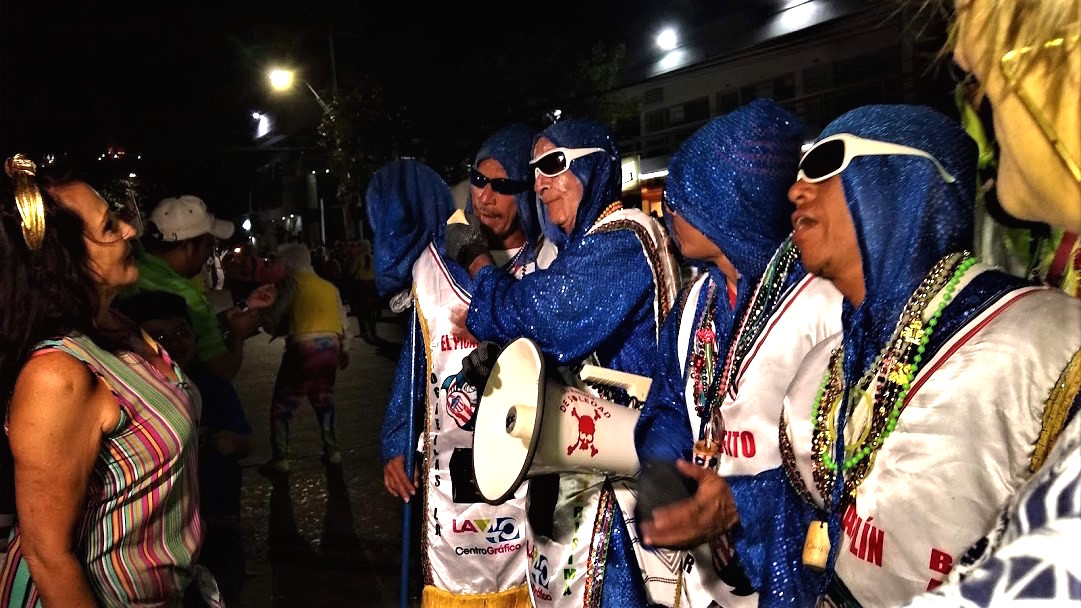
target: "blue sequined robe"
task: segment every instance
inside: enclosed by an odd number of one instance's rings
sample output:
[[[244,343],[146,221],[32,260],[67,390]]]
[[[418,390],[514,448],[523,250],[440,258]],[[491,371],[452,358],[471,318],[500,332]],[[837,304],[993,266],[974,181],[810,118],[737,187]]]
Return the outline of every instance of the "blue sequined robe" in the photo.
[[[658,249],[653,259],[647,256],[642,240],[630,228],[587,234],[603,212],[619,195],[619,163],[615,143],[607,128],[591,121],[568,119],[551,126],[540,135],[557,145],[572,148],[600,147],[607,151],[588,155],[573,161],[570,169],[583,185],[583,200],[579,203],[574,230],[568,235],[547,224],[544,232],[558,244],[561,252],[549,268],[515,281],[489,266],[478,273],[466,324],[477,339],[507,342],[525,336],[535,341],[547,357],[562,365],[576,365],[594,353],[602,366],[650,377],[656,360],[659,325],[657,318],[667,312],[674,294],[671,271],[657,275],[672,264],[666,249]],[[620,508],[615,509],[603,572],[602,606],[613,608],[646,605],[642,578]],[[659,275],[665,284],[654,283]]]
[[[689,459],[695,439],[702,439],[706,418],[698,414],[692,369],[696,350],[705,347],[696,330],[711,329],[718,335],[714,374],[722,374],[730,345],[737,337],[755,289],[777,295],[758,315],[765,320],[750,337],[753,348],[740,360],[734,384],[718,395],[727,433],[717,439],[722,445],[720,473],[727,477],[743,525],[729,536],[740,555],[747,550],[762,552],[756,542],[746,540],[787,512],[776,507],[786,491],[778,469],[776,425],[784,392],[802,357],[819,340],[839,330],[840,295],[828,282],[808,276],[797,261],[785,275],[761,276],[773,254],[783,258],[786,245],[776,251],[790,228],[789,216],[794,208],[786,198],[802,138],[802,127],[794,117],[769,102],[758,102],[710,123],[692,137],[673,158],[666,190],[667,205],[722,249],[739,273],[735,308],[728,300],[724,278],[715,266],[681,295],[682,307],[676,309],[663,326],[660,363],[635,436],[641,461]],[[696,548],[694,564],[684,580],[688,605],[706,607],[712,600],[726,606],[757,605],[758,597],[740,574],[739,559],[720,572],[715,571],[710,547]],[[712,311],[707,310],[709,290],[717,292]],[[750,556],[749,562],[757,567],[763,556]],[[708,329],[703,321],[710,312],[714,321]]]
[[[857,156],[840,176],[860,247],[866,295],[858,307],[845,301],[842,314],[843,334],[809,352],[788,391],[781,431],[792,447],[782,446],[784,476],[773,473],[784,515],[746,540],[759,549],[741,553],[749,575],[768,591],[762,603],[780,606],[827,591],[836,602],[875,601],[896,604],[936,583],[965,546],[960,529],[977,529],[991,504],[1020,483],[1035,452],[1028,441],[1037,431],[1042,402],[1081,338],[1054,330],[1078,315],[1081,304],[1050,294],[1032,293],[1021,280],[994,270],[973,269],[939,316],[896,428],[885,440],[854,501],[842,500],[842,483],[835,483],[831,495],[822,496],[811,480],[810,409],[827,367],[830,349],[843,346],[843,383],[852,388],[889,341],[905,304],[933,266],[946,255],[971,248],[975,147],[955,123],[925,107],[871,106],[852,111],[830,124],[822,136],[844,133],[924,150],[939,160],[953,180],[946,180],[929,160],[909,155]],[[799,564],[798,556],[811,518],[827,522],[832,546],[826,576],[821,580]],[[1031,343],[993,318],[1031,309],[1043,310],[1035,318],[1025,314],[1014,322],[1034,335],[1061,335],[1064,341]],[[996,366],[1015,371],[1000,378],[998,390],[987,390],[992,378],[983,376]],[[845,431],[848,409],[840,406],[835,424],[838,435]],[[850,576],[844,581],[833,574],[841,559]],[[833,447],[834,461],[845,461],[843,441]],[[939,541],[922,536],[940,528]],[[1008,456],[989,457],[994,450],[1008,450]],[[968,420],[975,408],[987,413]]]

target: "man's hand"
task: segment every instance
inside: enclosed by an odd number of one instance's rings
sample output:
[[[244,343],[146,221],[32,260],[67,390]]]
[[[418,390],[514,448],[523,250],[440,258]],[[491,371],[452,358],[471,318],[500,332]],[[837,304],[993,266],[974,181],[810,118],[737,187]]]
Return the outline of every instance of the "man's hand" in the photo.
[[[730,530],[739,520],[730,489],[726,481],[714,471],[683,461],[677,461],[676,466],[681,473],[697,481],[698,489],[693,497],[654,510],[652,520],[639,524],[643,543],[650,546],[677,549],[686,549],[700,545]]]
[[[406,474],[404,465],[405,455],[392,458],[384,465],[384,484],[387,491],[393,496],[400,498],[405,502],[409,502],[411,498],[415,493],[417,484],[419,486],[419,472],[416,464],[414,467],[412,483]]]
[[[258,328],[260,321],[260,317],[258,311],[254,309],[242,312],[235,307],[224,312],[227,327],[232,335],[245,339],[254,335],[258,332]]]
[[[470,214],[466,216],[468,223],[451,223],[446,226],[445,239],[447,255],[468,270],[475,259],[480,256],[488,253],[488,247],[487,240],[480,227],[480,223],[476,216]]]
[[[276,298],[276,286],[273,284],[266,284],[257,288],[247,297],[246,302],[249,308],[253,310],[260,310],[268,308],[273,304]]]
[[[467,382],[479,391],[483,390],[502,350],[502,346],[498,343],[493,341],[483,341],[462,360],[462,371]]]

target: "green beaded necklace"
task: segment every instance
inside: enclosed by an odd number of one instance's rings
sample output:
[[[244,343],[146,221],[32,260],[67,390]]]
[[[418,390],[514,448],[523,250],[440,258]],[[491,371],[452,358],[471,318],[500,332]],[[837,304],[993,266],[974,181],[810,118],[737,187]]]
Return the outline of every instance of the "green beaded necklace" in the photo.
[[[892,337],[856,386],[855,392],[861,401],[870,395],[865,390],[877,378],[869,426],[854,447],[846,449],[846,458],[840,467],[845,473],[846,491],[853,493],[868,473],[878,450],[895,429],[913,381],[919,370],[927,344],[945,308],[952,300],[960,280],[977,261],[967,252],[947,256],[937,263],[907,303]],[[828,368],[811,408],[812,432],[812,467],[816,483],[824,497],[831,495],[838,467],[832,454],[836,439],[833,422],[844,393],[843,368],[843,349],[839,347],[832,352]],[[924,310],[939,291],[943,295],[934,312],[924,325]],[[850,414],[860,402],[850,397]],[[943,281],[951,266],[953,270],[948,281]],[[823,403],[827,404],[829,411],[824,412]],[[855,469],[853,476],[846,474]]]

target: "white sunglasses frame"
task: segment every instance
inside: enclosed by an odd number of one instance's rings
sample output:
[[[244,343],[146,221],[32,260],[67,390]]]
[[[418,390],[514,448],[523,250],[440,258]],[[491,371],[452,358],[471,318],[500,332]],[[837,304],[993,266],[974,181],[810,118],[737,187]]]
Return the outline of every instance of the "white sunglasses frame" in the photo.
[[[566,160],[566,166],[560,171],[554,174],[543,173],[539,167],[534,167],[534,179],[538,178],[541,174],[547,177],[556,177],[569,170],[572,162],[577,159],[594,153],[601,152],[608,153],[606,149],[597,147],[589,148],[570,148],[558,147],[547,151],[531,159],[529,163],[530,166],[545,157],[556,152],[562,152]]]
[[[801,167],[797,174],[797,181],[801,180],[810,184],[819,183],[843,172],[855,157],[864,156],[903,155],[922,157],[931,161],[935,166],[943,180],[947,183],[955,183],[957,179],[949,173],[934,156],[922,150],[897,144],[862,138],[848,133],[842,133],[827,137],[815,143],[807,152],[802,155],[799,163]],[[812,179],[807,177],[802,168],[803,160],[822,144],[839,139],[845,143],[843,160],[839,168],[821,177]]]

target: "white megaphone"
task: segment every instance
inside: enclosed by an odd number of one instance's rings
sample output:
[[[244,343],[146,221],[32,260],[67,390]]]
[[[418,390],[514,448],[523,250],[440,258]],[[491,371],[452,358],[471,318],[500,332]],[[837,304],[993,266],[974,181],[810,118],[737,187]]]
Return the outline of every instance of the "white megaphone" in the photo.
[[[497,504],[511,498],[524,479],[543,474],[574,471],[627,475],[637,474],[639,467],[633,432],[640,413],[637,409],[616,404],[546,377],[543,356],[534,341],[520,337],[502,351],[479,399],[472,449],[474,476],[478,490],[486,501]],[[584,381],[624,389],[634,400],[644,401],[651,382],[649,378],[587,365],[580,374]]]

